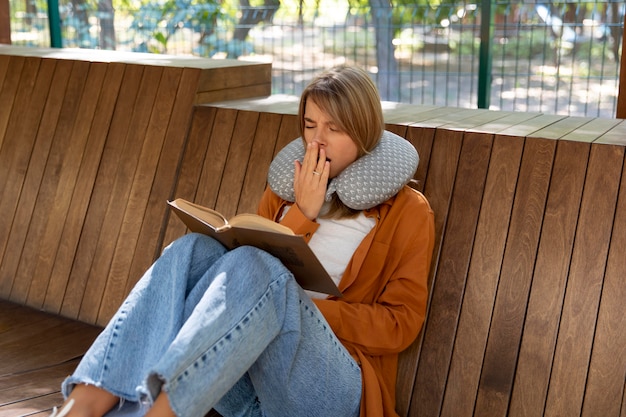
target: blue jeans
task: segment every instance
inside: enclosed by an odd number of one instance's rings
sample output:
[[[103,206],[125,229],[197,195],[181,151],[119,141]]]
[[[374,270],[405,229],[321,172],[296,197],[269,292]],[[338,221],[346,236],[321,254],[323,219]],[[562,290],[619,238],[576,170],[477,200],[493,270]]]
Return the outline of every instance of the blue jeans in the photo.
[[[73,374],[63,384],[63,392],[66,397],[77,382],[96,385],[133,404],[143,413],[161,391],[167,392],[172,409],[178,416],[201,417],[213,407],[224,416],[358,416],[361,393],[361,369],[336,337],[317,308],[295,281],[292,275],[276,258],[255,248],[243,247],[227,252],[219,243],[204,235],[188,234],[171,244],[145,274],[88,351]]]

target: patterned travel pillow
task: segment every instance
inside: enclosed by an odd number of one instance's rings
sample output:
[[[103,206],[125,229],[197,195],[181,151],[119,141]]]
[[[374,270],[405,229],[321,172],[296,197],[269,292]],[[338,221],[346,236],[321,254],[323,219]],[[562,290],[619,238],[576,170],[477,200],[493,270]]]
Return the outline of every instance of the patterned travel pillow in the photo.
[[[411,180],[418,166],[419,157],[414,147],[406,140],[388,131],[384,131],[379,143],[370,153],[363,156],[350,165],[336,177],[329,182],[326,194],[326,201],[330,201],[333,193],[337,193],[340,200],[347,206],[356,210],[364,210],[374,207],[392,197],[405,185]],[[268,182],[272,191],[285,200],[295,203],[295,196],[293,184],[295,168],[293,163],[296,159],[302,162],[305,152],[305,148],[301,137],[291,142],[280,151],[270,165],[268,176]]]

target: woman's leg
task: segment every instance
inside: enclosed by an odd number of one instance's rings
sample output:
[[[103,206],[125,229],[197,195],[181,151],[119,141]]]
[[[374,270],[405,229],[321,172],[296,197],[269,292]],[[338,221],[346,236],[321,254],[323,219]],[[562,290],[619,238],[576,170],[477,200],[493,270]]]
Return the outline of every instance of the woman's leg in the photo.
[[[293,345],[300,342],[300,317],[322,317],[280,262],[264,252],[251,248],[241,248],[225,254],[223,248],[211,239],[197,235],[188,235],[173,244],[145,275],[82,361],[74,374],[64,384],[64,393],[68,394],[75,383],[90,384],[103,388],[119,397],[134,401],[140,399],[135,390],[145,375],[150,375],[140,392],[153,401],[163,387],[168,394],[170,405],[181,416],[203,415],[264,355],[277,375],[263,377],[283,390],[272,395],[259,391],[260,401],[269,406],[273,401],[282,402],[282,395],[292,399],[285,415],[301,415],[312,410],[306,408],[295,411],[301,394],[315,390],[310,402],[321,408],[320,415],[354,415],[323,410],[337,410],[326,396],[334,393],[351,410],[357,410],[360,396],[360,373],[356,365],[343,349],[325,349],[326,339],[321,340],[322,345],[313,344],[314,349],[337,354],[343,359],[338,362],[330,356],[321,356],[323,366],[313,365],[331,379],[319,380],[297,362],[292,376],[281,364],[302,361],[304,349]],[[335,336],[317,318],[312,321],[327,335]],[[272,356],[277,356],[278,364],[274,367]],[[315,314],[304,314],[311,306]],[[331,346],[341,347],[335,338]],[[349,365],[345,369],[336,363]],[[257,396],[247,395],[247,401]],[[306,299],[303,307],[299,298]]]
[[[147,382],[148,395],[154,399],[162,389],[167,392],[172,409],[180,416],[200,416],[215,406],[222,412],[237,409],[229,415],[258,415],[258,401],[266,414],[278,416],[315,415],[351,416],[357,415],[361,392],[360,369],[331,331],[321,314],[298,285],[289,271],[275,258],[255,248],[243,247],[227,253],[210,268],[188,297],[187,304],[189,316],[178,335],[151,372]]]
[[[120,398],[132,401],[139,401],[137,388],[142,382],[151,367],[159,360],[179,331],[185,319],[184,314],[186,298],[198,281],[215,261],[225,253],[225,249],[217,242],[202,235],[189,234],[172,243],[144,275],[112,319],[90,348],[73,374],[63,384],[63,392],[67,398],[75,384],[87,384],[103,389]]]
[[[251,381],[258,395],[261,407],[267,416],[337,416],[354,417],[359,415],[362,388],[361,369],[335,335],[321,313],[306,294],[301,290],[301,300],[299,306],[299,317],[295,314],[287,318],[292,328],[299,326],[301,330],[284,333],[273,341],[249,370]]]
[[[289,372],[281,372],[274,358],[277,354],[282,356],[283,344],[291,342],[277,337],[249,370],[225,396],[213,407],[224,417],[302,416],[358,416],[360,408],[361,386],[360,369],[331,331],[320,312],[310,301],[304,293],[301,308],[302,329],[297,355],[291,357]]]

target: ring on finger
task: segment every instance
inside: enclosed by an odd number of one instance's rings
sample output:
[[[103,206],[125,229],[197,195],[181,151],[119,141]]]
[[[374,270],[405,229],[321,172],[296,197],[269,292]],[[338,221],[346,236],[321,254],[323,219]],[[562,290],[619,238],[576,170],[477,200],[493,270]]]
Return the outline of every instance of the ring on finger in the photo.
[[[312,173],[315,175],[319,176],[322,174],[319,172],[314,170]]]

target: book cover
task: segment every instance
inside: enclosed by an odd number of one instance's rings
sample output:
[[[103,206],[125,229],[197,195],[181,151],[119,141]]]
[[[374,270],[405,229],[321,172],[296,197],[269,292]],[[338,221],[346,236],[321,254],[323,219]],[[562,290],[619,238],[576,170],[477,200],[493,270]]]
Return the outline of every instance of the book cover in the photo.
[[[305,289],[337,296],[342,296],[334,282],[323,267],[302,236],[296,235],[288,228],[256,214],[241,214],[228,219],[216,211],[187,201],[179,198],[173,201],[168,201],[169,205],[190,231],[207,235],[217,240],[229,250],[246,245],[256,247],[269,253],[279,259],[293,274],[300,286]]]

